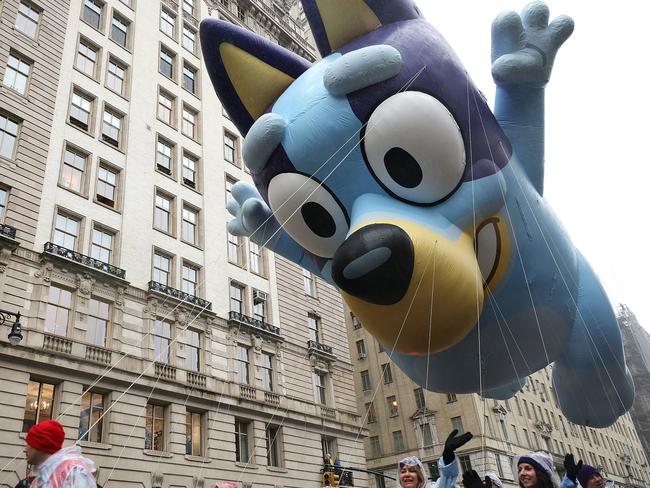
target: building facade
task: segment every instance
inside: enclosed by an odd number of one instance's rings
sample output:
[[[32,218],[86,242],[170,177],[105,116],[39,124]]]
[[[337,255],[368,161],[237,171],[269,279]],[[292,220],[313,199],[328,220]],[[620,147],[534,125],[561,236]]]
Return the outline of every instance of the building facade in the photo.
[[[0,432],[0,486],[12,486],[25,475],[24,434],[33,423],[49,418],[59,418],[66,430],[66,445],[78,440],[84,453],[98,463],[97,481],[105,487],[211,487],[225,480],[240,486],[296,487],[319,482],[323,455],[328,453],[349,465],[364,466],[363,427],[355,402],[353,374],[342,302],[334,289],[308,273],[243,238],[228,235],[226,203],[233,183],[251,179],[241,161],[241,137],[223,110],[204,71],[198,39],[198,20],[211,15],[245,26],[312,60],[316,57],[299,4],[266,0],[60,0],[5,0],[0,3],[0,77],[0,309],[22,313],[23,339],[16,347],[7,342],[12,320],[6,320],[0,333]],[[365,474],[354,474],[354,486],[368,486]]]
[[[627,363],[635,380],[636,391],[634,404],[631,410],[631,415],[645,451],[646,458],[650,458],[650,335],[639,323],[633,312],[626,305],[620,305],[617,314],[622,334]]]
[[[534,373],[523,388],[512,398],[506,401],[482,399],[476,394],[442,394],[427,391],[407,377],[390,359],[390,351],[383,350],[375,339],[367,333],[354,315],[348,314],[348,326],[354,365],[358,407],[368,431],[365,443],[368,470],[378,473],[369,482],[377,488],[384,488],[395,482],[382,476],[397,477],[397,461],[408,455],[418,456],[434,479],[438,476],[437,462],[442,453],[445,440],[453,429],[474,434],[474,439],[457,451],[462,471],[473,469],[482,474],[489,469],[498,474],[506,486],[518,486],[517,475],[512,466],[514,456],[534,450],[544,450],[552,454],[558,472],[563,473],[564,454],[568,452],[594,466],[621,487],[650,487],[650,471],[647,458],[629,413],[623,416],[610,428],[594,429],[572,424],[561,414],[553,390],[549,368]]]

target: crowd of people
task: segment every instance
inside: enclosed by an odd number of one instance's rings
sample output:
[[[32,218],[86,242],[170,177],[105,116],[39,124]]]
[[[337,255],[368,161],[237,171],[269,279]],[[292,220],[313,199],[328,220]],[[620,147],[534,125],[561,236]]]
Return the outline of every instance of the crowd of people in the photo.
[[[527,453],[514,458],[513,467],[521,488],[575,488],[579,486],[583,488],[602,488],[606,487],[606,481],[597,468],[583,463],[582,459],[576,463],[573,454],[565,454],[564,465],[566,472],[562,481],[555,469],[552,458],[548,453],[539,451]],[[406,457],[398,463],[399,484],[398,488],[450,488],[454,487],[459,474],[458,462],[455,455],[455,450],[469,441],[472,437],[472,433],[466,433],[461,436],[457,436],[457,430],[453,430],[446,441],[443,455],[439,460],[438,465],[440,472],[440,477],[435,483],[427,481],[423,465],[417,457]],[[462,478],[462,484],[464,488],[503,488],[503,484],[496,473],[489,471],[485,472],[483,480],[475,470],[470,470],[463,473]]]
[[[35,468],[35,476],[20,481],[15,488],[99,488],[93,474],[96,469],[94,462],[83,456],[78,444],[63,448],[65,435],[62,425],[54,420],[48,420],[32,426],[26,434],[25,456],[27,463]],[[564,462],[566,473],[561,481],[554,467],[552,457],[544,452],[530,452],[514,458],[513,466],[518,475],[519,487],[527,488],[602,488],[606,486],[605,479],[595,467],[585,464],[580,460],[576,463],[572,454],[566,454]],[[459,465],[454,451],[471,440],[472,434],[468,432],[460,435],[455,428],[446,439],[442,455],[438,462],[440,477],[435,483],[427,480],[422,462],[416,457],[412,456],[402,459],[398,464],[398,488],[454,488],[459,475]],[[497,474],[489,471],[485,473],[483,479],[475,470],[463,472],[462,479],[463,488],[502,488],[503,484]]]

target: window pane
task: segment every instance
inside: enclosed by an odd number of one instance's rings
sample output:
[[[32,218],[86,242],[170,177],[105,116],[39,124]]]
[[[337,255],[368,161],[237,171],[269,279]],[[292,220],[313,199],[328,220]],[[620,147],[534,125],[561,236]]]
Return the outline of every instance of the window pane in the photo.
[[[14,149],[18,131],[18,123],[15,121],[7,117],[0,114],[0,156],[10,159],[13,157]]]
[[[17,56],[14,54],[10,54],[8,60],[5,72],[4,85],[22,94],[26,92],[27,83],[31,66],[30,62]]]
[[[196,180],[197,160],[194,158],[186,154],[183,154],[183,164],[182,173],[183,183],[193,188],[197,187],[196,186]]]
[[[50,333],[63,336],[67,335],[67,329],[69,317],[71,311],[72,295],[70,291],[51,285],[49,291],[49,295],[44,331]]]
[[[173,65],[174,55],[170,52],[161,47],[160,56],[159,69],[162,74],[170,78],[174,77],[173,76]]]
[[[159,320],[154,321],[153,337],[154,355],[154,361],[169,364],[169,349],[171,338],[171,328],[170,324]]]
[[[88,324],[86,334],[86,342],[102,347],[105,347],[106,343],[106,335],[109,318],[109,311],[110,307],[108,303],[92,298],[89,300],[89,311],[87,319]]]
[[[36,32],[40,14],[32,5],[26,2],[21,2],[18,9],[15,28],[32,38],[36,38]]]
[[[128,22],[124,19],[114,14],[112,21],[111,35],[111,39],[118,43],[120,46],[126,47],[127,42],[128,28]]]
[[[84,41],[80,41],[76,63],[76,67],[82,72],[90,77],[94,77],[95,73],[95,65],[97,58],[98,49]]]
[[[55,388],[54,385],[30,380],[27,387],[26,402],[23,423],[23,432],[25,432],[34,425],[42,421],[52,419],[54,392]]]
[[[236,345],[235,370],[235,382],[245,384],[249,384],[249,348],[241,345]]]
[[[5,215],[7,203],[8,194],[7,190],[4,189],[0,187],[0,224],[3,220]]]
[[[100,23],[102,8],[102,4],[95,0],[84,0],[83,19],[89,24],[98,29],[100,27]]]
[[[59,212],[56,217],[54,234],[53,235],[53,240],[54,244],[73,250],[76,250],[76,243],[79,225],[79,220],[75,218]]]
[[[111,207],[115,207],[115,203],[117,184],[117,171],[101,164],[98,169],[97,194],[97,200],[102,203]]]
[[[196,33],[192,30],[185,26],[183,28],[183,34],[182,43],[183,47],[193,53],[195,52],[196,38]]]
[[[175,17],[166,10],[162,9],[161,11],[160,30],[164,33],[170,37],[173,37],[174,33]]]
[[[102,440],[104,401],[102,394],[90,391],[86,391],[82,397],[80,408],[79,430],[78,439],[93,442],[101,442]]]

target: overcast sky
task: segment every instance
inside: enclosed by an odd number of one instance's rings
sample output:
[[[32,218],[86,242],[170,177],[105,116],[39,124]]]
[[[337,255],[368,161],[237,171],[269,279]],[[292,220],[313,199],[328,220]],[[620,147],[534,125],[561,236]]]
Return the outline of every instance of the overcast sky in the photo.
[[[546,165],[545,194],[576,245],[588,259],[608,291],[612,305],[627,304],[646,330],[650,331],[650,262],[648,254],[650,195],[650,156],[646,146],[650,141],[650,98],[648,94],[650,58],[647,53],[647,20],[650,15],[650,2],[642,0],[622,0],[615,3],[578,0],[547,1],[552,17],[562,14],[573,16],[576,26],[573,34],[558,53],[551,80],[546,89]],[[416,0],[427,19],[444,35],[465,65],[473,80],[493,104],[494,86],[490,73],[490,27],[495,16],[505,10],[521,11],[528,2],[517,0],[453,0]]]

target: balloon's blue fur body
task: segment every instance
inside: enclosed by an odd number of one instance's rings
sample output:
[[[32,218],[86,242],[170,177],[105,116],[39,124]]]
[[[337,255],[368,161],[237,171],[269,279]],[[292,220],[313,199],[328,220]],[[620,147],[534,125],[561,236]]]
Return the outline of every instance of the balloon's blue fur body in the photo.
[[[416,240],[395,223],[405,222],[448,242],[477,239],[477,264],[486,282],[478,315],[462,337],[427,354],[394,353],[391,358],[418,383],[432,390],[447,392],[479,392],[488,397],[508,398],[523,386],[527,376],[553,362],[554,392],[565,415],[576,424],[608,426],[630,408],[635,390],[626,366],[616,319],[600,283],[543,198],[543,96],[557,50],[573,29],[571,20],[563,16],[548,24],[548,11],[542,3],[531,4],[521,17],[513,13],[499,16],[493,26],[493,73],[497,86],[496,108],[493,114],[451,49],[409,0],[355,0],[353,8],[339,19],[327,19],[320,0],[302,1],[323,59],[312,65],[293,54],[223,21],[203,21],[200,34],[207,67],[220,99],[246,139],[243,152],[257,188],[242,183],[235,185],[229,211],[236,217],[228,226],[233,233],[246,235],[329,281],[369,309],[387,310],[412,288],[416,270],[432,270],[418,252]],[[239,87],[233,61],[240,51],[256,59],[249,70],[261,69],[277,85],[264,96]],[[357,11],[379,24],[337,42],[327,22],[343,22]],[[444,171],[417,158],[424,152],[452,161]],[[423,343],[437,330],[435,320],[419,324]],[[447,129],[450,142],[435,139]],[[358,238],[365,226],[374,232]],[[392,244],[371,246],[372,239]],[[289,81],[278,81],[277,72],[282,72]],[[400,269],[384,277],[382,269]],[[220,49],[227,44],[237,50]],[[376,153],[384,154],[377,164]],[[399,329],[399,322],[387,326]]]

